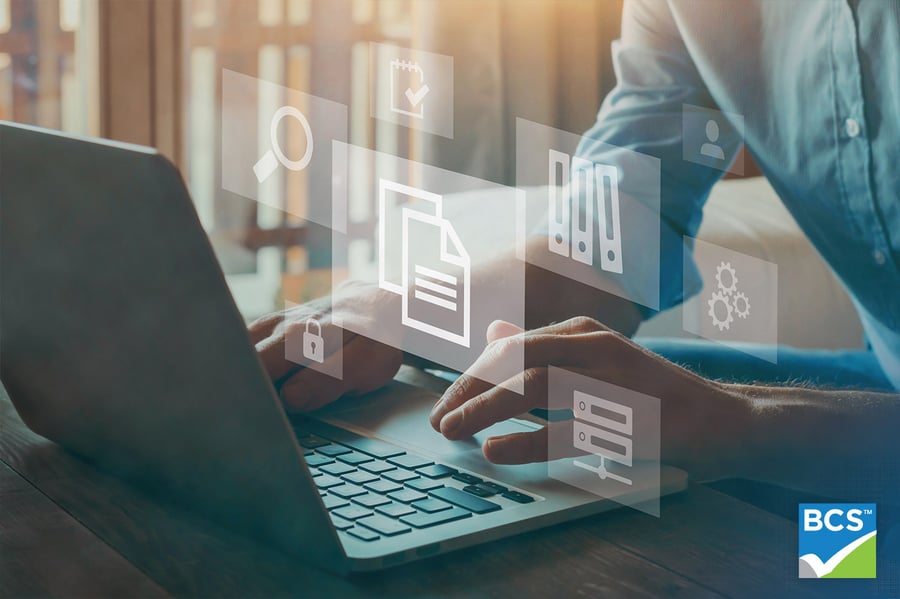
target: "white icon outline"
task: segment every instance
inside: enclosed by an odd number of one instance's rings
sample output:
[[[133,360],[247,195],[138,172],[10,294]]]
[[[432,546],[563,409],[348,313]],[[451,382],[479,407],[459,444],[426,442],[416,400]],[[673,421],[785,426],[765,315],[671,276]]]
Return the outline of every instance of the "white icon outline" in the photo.
[[[306,321],[302,341],[302,351],[305,358],[321,364],[324,362],[324,338],[321,323],[315,317],[311,317]],[[311,333],[310,329],[312,324],[317,327],[317,333]],[[315,343],[319,344],[317,349]]]
[[[730,262],[722,261],[717,267],[715,276],[718,288],[721,292],[727,295],[730,295],[736,291],[737,287],[738,279],[736,271]],[[723,273],[728,273],[730,277],[730,282],[727,286],[723,281]]]
[[[292,171],[300,171],[308,165],[311,159],[313,151],[313,135],[308,121],[301,111],[293,106],[285,105],[277,109],[272,118],[270,125],[270,136],[271,148],[253,165],[253,170],[258,182],[262,183],[271,176],[279,164]],[[302,157],[298,160],[291,160],[283,152],[277,139],[277,129],[281,120],[288,116],[295,118],[302,125],[306,138],[306,148]]]
[[[710,298],[707,302],[708,308],[708,315],[710,316],[712,324],[718,328],[720,332],[725,330],[729,330],[731,324],[734,320],[733,313],[734,311],[727,295],[719,290],[713,292]],[[721,318],[716,308],[719,304],[725,307],[725,317]]]
[[[572,205],[570,210],[571,228],[571,254],[573,259],[589,266],[593,264],[593,232],[595,185],[595,180],[592,169],[593,163],[582,158],[575,156],[571,160],[570,190],[571,188],[570,201]],[[598,209],[598,214],[604,211]]]
[[[600,266],[603,271],[619,274],[623,274],[620,207],[618,188],[618,169],[614,166],[594,163],[578,156],[571,157],[566,153],[551,149],[548,152],[548,248],[551,252],[591,266],[594,262],[592,223],[596,220],[599,234]],[[569,181],[568,188],[562,184],[567,176]],[[609,183],[609,193],[607,197],[605,181]],[[596,206],[597,218],[593,218]]]
[[[569,170],[569,154],[550,149],[549,154],[548,190],[549,196],[548,201],[549,227],[548,234],[550,251],[565,257],[569,257],[570,247],[570,220],[571,200],[565,195],[568,191],[562,184]],[[562,177],[558,177],[557,168],[562,169]]]
[[[402,283],[387,280],[386,267],[387,213],[387,193],[392,192],[430,202],[434,205],[435,215],[441,217],[442,204],[443,196],[431,192],[382,178],[380,178],[378,185],[379,219],[378,221],[379,233],[378,249],[379,253],[378,267],[379,275],[379,288],[402,295],[403,291]]]
[[[390,110],[395,113],[404,115],[415,118],[424,120],[424,98],[431,91],[425,80],[425,76],[423,70],[417,61],[407,60],[396,58],[390,61],[390,86],[389,90],[390,96]],[[411,73],[417,73],[419,76],[420,87],[418,91],[414,92],[408,86],[403,95],[414,109],[418,104],[418,111],[415,112],[404,109],[396,105],[397,92],[396,83],[396,73],[401,70]]]
[[[600,466],[595,466],[579,460],[574,460],[572,465],[598,475],[601,480],[609,479],[631,486],[632,480],[609,471],[606,467],[606,459],[629,467],[633,466],[633,411],[631,407],[575,390],[573,394],[573,413],[576,419],[573,423],[573,444],[576,448],[594,455],[600,458]],[[598,438],[623,448],[624,453],[617,453],[607,447],[593,443],[593,438]],[[615,415],[621,419],[610,418],[594,413],[594,406],[603,412]]]
[[[715,278],[717,286],[707,300],[708,314],[713,325],[721,332],[729,330],[736,316],[741,319],[749,318],[751,304],[748,296],[737,289],[739,279],[736,270],[729,261],[721,261],[716,268]],[[720,304],[725,307],[724,319],[717,308]],[[723,279],[724,273],[728,273],[730,279],[727,284]]]
[[[705,126],[706,142],[702,144],[700,151],[701,155],[712,159],[721,161],[725,159],[725,155],[723,149],[717,143],[720,135],[718,123],[713,119],[709,119]]]
[[[471,260],[452,224],[442,217],[443,196],[380,177],[378,186],[379,216],[378,268],[380,288],[400,295],[402,299],[401,314],[401,324],[431,335],[470,348],[471,306]],[[415,265],[414,287],[410,285],[410,260],[409,227],[410,221],[416,221],[434,227],[440,234],[440,261],[460,268],[463,272],[462,293],[462,334],[456,333],[410,316],[410,301],[415,300],[428,303],[454,312],[458,310],[459,298],[456,288],[459,284],[458,278],[419,264]],[[389,191],[430,202],[434,207],[434,215],[405,207],[401,209],[401,283],[389,280],[387,273],[387,195]],[[449,251],[449,244],[455,248],[456,254]]]
[[[471,302],[471,260],[452,225],[445,219],[406,208],[402,208],[402,227],[402,324],[465,347],[470,347]],[[451,302],[419,289],[411,289],[409,278],[409,224],[412,219],[436,227],[441,231],[440,248],[440,259],[463,270],[463,317],[463,334],[458,334],[409,316],[410,292],[416,299],[436,305],[452,311],[457,311],[458,302]],[[456,278],[420,265],[415,265],[416,274],[432,277],[452,285],[459,285]],[[415,277],[415,287],[430,287],[434,291],[440,286],[421,277]],[[458,250],[459,256],[448,251],[448,240]],[[454,289],[452,296],[455,300],[457,295]],[[438,293],[450,295],[442,290]]]
[[[742,292],[737,292],[734,296],[732,304],[733,306],[735,315],[743,320],[750,316],[750,302],[748,297]],[[743,301],[743,308],[738,305]]]

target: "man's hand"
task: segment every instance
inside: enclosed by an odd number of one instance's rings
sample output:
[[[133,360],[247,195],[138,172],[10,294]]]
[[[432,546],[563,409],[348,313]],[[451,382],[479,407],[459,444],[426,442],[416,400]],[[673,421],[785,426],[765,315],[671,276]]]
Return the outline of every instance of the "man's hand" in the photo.
[[[381,291],[377,286],[351,283],[337,289],[333,296],[262,317],[250,325],[249,334],[286,407],[296,411],[312,411],[346,395],[358,395],[375,390],[389,382],[399,369],[403,357],[400,350],[354,333],[350,330],[374,331],[381,321],[399,309],[395,295]],[[331,361],[343,360],[343,379],[339,380],[321,372],[292,362],[286,358],[286,344],[289,339],[301,339],[310,318],[320,321],[326,350],[325,363],[326,371]],[[341,348],[342,356],[337,356],[335,348]]]
[[[713,478],[732,474],[739,451],[742,437],[746,435],[751,413],[750,403],[727,386],[701,378],[639,346],[626,337],[589,318],[577,317],[561,323],[526,332],[508,323],[497,321],[488,330],[488,347],[472,367],[446,391],[431,413],[431,425],[447,438],[453,440],[464,439],[493,424],[536,408],[563,409],[570,405],[553,405],[561,398],[548,398],[548,366],[553,365],[659,398],[661,402],[661,454],[664,461],[687,468],[695,478]],[[550,424],[539,431],[491,437],[483,445],[484,456],[493,463],[514,464],[556,459],[566,454],[555,455],[558,447],[571,446],[572,420]],[[525,362],[523,371],[516,376],[525,396],[482,381],[479,374],[490,370],[492,364],[517,345],[524,345]]]

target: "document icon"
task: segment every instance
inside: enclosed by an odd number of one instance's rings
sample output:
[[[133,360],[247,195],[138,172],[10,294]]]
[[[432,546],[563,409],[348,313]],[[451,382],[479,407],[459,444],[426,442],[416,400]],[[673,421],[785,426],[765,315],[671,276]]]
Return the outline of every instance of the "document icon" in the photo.
[[[402,296],[402,324],[468,348],[470,344],[471,286],[471,259],[451,223],[441,216],[442,196],[381,178],[379,182],[379,287]]]
[[[571,158],[568,154],[550,149],[548,157],[549,211],[548,249],[552,252],[591,266],[594,261],[594,235],[592,225],[596,220],[599,231],[598,235],[600,263],[602,270],[621,274],[623,270],[621,251],[621,231],[619,210],[618,177],[616,167],[597,164],[576,156]],[[564,187],[568,180],[568,188]]]

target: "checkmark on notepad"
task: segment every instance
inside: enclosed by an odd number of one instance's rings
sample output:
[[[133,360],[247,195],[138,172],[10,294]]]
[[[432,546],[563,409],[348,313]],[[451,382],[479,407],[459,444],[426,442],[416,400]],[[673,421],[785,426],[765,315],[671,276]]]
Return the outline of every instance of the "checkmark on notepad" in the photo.
[[[418,106],[423,99],[428,93],[430,89],[427,84],[423,84],[417,92],[413,92],[411,88],[408,88],[405,93],[405,96],[409,102],[411,106],[415,107]]]

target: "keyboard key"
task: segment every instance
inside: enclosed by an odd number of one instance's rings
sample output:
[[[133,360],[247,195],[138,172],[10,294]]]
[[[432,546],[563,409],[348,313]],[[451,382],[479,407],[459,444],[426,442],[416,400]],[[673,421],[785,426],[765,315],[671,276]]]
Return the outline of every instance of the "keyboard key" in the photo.
[[[409,514],[415,513],[415,510],[410,506],[400,503],[391,502],[389,504],[377,507],[376,511],[391,517],[396,518]]]
[[[375,474],[380,474],[384,472],[396,469],[393,465],[386,462],[379,460],[375,461],[361,464],[360,467],[362,469]]]
[[[373,461],[373,458],[367,455],[357,452],[351,452],[339,456],[336,458],[340,461],[350,465],[358,465],[367,462]]]
[[[482,482],[481,478],[466,473],[460,472],[451,476],[458,481],[471,485],[472,484],[477,484]]]
[[[525,504],[526,503],[530,503],[535,501],[534,497],[519,492],[510,490],[505,493],[503,493],[503,497],[516,502]]]
[[[402,455],[406,452],[397,447],[377,440],[361,437],[349,438],[340,438],[345,445],[349,446],[358,451],[369,455],[373,457],[382,459]]]
[[[330,510],[345,506],[349,504],[347,500],[331,494],[328,494],[323,497],[323,502],[326,509]]]
[[[378,477],[370,473],[362,471],[354,471],[342,476],[343,479],[354,484],[363,485],[378,480]]]
[[[353,520],[371,515],[372,515],[371,510],[355,505],[349,505],[345,507],[335,509],[332,513],[344,519]]]
[[[334,459],[323,455],[318,454],[314,454],[305,457],[307,464],[311,467],[318,467],[329,464],[334,462]]]
[[[328,464],[324,466],[320,467],[320,470],[329,474],[336,476],[340,476],[345,474],[356,470],[357,469],[346,464],[336,462],[332,464]]]
[[[313,435],[305,435],[298,438],[298,441],[301,446],[308,449],[314,449],[323,446],[329,445],[331,442],[327,440],[317,436]]]
[[[435,464],[433,465],[424,467],[417,469],[417,474],[433,479],[441,478],[455,474],[459,471],[448,466],[440,464]]]
[[[481,514],[492,512],[501,509],[500,505],[480,498],[455,488],[449,487],[432,490],[431,495],[448,502],[476,513]]]
[[[316,448],[318,452],[327,456],[334,457],[351,452],[351,449],[340,445],[332,444],[327,445]]]
[[[332,514],[331,517],[332,522],[338,530],[345,530],[354,526],[353,522]]]
[[[314,450],[312,449],[304,449],[303,452],[304,456],[308,456],[314,454]]]
[[[385,478],[398,483],[402,483],[407,481],[418,477],[415,473],[407,470],[396,469],[393,471],[386,472],[381,475]]]
[[[410,505],[420,511],[428,513],[433,513],[449,509],[452,507],[449,503],[433,498],[429,498],[414,502]]]
[[[344,484],[344,481],[336,477],[326,474],[322,474],[322,475],[314,478],[313,481],[319,489],[326,489]]]
[[[427,459],[422,457],[410,454],[407,454],[399,456],[393,457],[387,460],[388,462],[400,467],[412,470],[426,466],[432,465],[433,461]]]
[[[490,497],[497,494],[494,490],[486,486],[482,483],[483,484],[471,485],[464,487],[464,491],[470,493],[479,497]]]
[[[454,508],[431,514],[423,512],[417,512],[400,518],[401,522],[417,528],[423,528],[454,521],[469,517],[471,516],[471,512],[455,507]]]
[[[405,489],[388,494],[391,499],[404,503],[409,503],[423,499],[427,497],[425,494],[411,489]]]
[[[422,492],[426,492],[444,485],[438,481],[421,478],[416,478],[406,482],[406,485],[411,488]]]
[[[500,494],[505,493],[510,490],[508,488],[502,485],[493,482],[485,481],[481,483],[480,482],[480,486],[490,489],[496,493]]]
[[[408,532],[411,530],[409,526],[404,525],[390,518],[378,514],[357,520],[357,524],[364,526],[386,536],[392,536]]]
[[[366,493],[366,494],[353,497],[352,501],[368,508],[373,508],[390,503],[390,500],[384,496],[372,493]]]
[[[356,485],[350,484],[343,484],[343,485],[331,488],[329,492],[346,499],[358,496],[366,493],[365,489]]]
[[[386,480],[378,480],[364,485],[365,488],[371,491],[378,493],[385,494],[397,491],[403,488],[402,485]]]
[[[355,527],[345,531],[349,534],[364,541],[371,541],[379,539],[379,535],[372,531],[368,529],[360,527]]]

